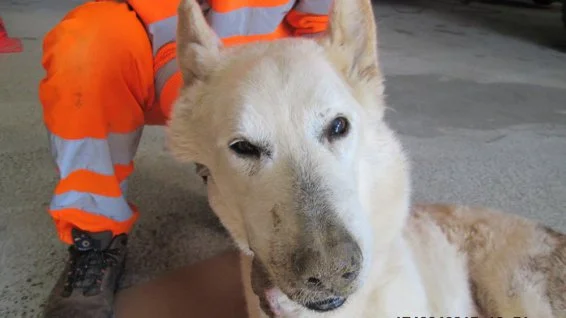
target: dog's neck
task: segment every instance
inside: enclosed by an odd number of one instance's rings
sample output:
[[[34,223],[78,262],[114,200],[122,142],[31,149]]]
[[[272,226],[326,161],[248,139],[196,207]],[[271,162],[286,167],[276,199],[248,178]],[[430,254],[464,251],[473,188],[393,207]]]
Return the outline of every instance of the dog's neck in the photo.
[[[395,304],[399,302],[389,299],[390,295],[395,295],[402,297],[395,289],[398,284],[409,277],[416,280],[414,284],[415,290],[407,291],[414,303],[417,309],[426,308],[426,297],[424,291],[420,290],[416,269],[411,267],[414,263],[409,245],[404,236],[404,230],[407,224],[411,207],[411,195],[410,166],[406,161],[400,145],[395,145],[389,153],[397,153],[398,157],[392,160],[389,166],[381,166],[382,171],[375,171],[376,165],[369,160],[374,160],[371,155],[363,156],[364,160],[360,163],[358,172],[360,176],[372,176],[372,178],[361,177],[359,183],[362,206],[367,212],[366,216],[371,226],[371,247],[368,255],[371,259],[366,272],[366,282],[360,292],[366,295],[362,298],[382,301],[384,310],[388,303]],[[385,174],[397,176],[394,178],[383,178]],[[383,290],[390,290],[393,289],[390,294],[383,294]],[[391,288],[384,288],[383,285],[391,285]],[[366,151],[375,151],[375,149],[369,149]],[[379,289],[381,294],[376,294]]]
[[[405,238],[404,231],[409,221],[410,209],[410,192],[407,184],[400,186],[402,190],[382,191],[376,196],[381,197],[376,201],[375,194],[371,202],[383,202],[380,206],[371,207],[369,217],[373,234],[373,246],[371,254],[371,261],[367,270],[365,282],[359,292],[360,303],[355,305],[361,308],[379,308],[380,312],[356,312],[357,316],[397,317],[399,312],[407,312],[429,313],[429,307],[425,289],[418,270],[415,266],[414,256],[410,247],[410,242]],[[390,221],[384,221],[384,215],[397,215]],[[406,286],[411,286],[411,290],[406,290]],[[371,303],[380,305],[367,306]]]
[[[385,166],[380,169],[383,171],[375,171],[375,165],[365,159],[361,161],[358,172],[360,176],[372,176],[371,178],[363,177],[359,178],[360,199],[364,211],[367,211],[366,216],[367,220],[370,224],[371,237],[373,257],[379,257],[379,254],[387,253],[395,243],[403,238],[403,230],[407,223],[410,212],[411,200],[411,183],[409,171],[409,166],[405,161],[405,157],[399,146],[396,150],[399,154],[399,159],[402,163],[396,162],[392,162],[390,166]],[[395,175],[395,178],[383,178],[385,174]]]

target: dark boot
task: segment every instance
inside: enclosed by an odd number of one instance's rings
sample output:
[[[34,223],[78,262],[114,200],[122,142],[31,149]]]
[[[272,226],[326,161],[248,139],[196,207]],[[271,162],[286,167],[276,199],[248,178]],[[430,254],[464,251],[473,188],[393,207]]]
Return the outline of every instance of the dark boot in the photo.
[[[69,259],[63,272],[50,295],[44,313],[44,318],[108,318],[113,317],[113,308],[114,294],[118,286],[119,279],[123,273],[127,248],[127,235],[123,234],[112,239],[112,232],[90,233],[78,230],[73,230],[72,235],[75,243],[69,247]]]

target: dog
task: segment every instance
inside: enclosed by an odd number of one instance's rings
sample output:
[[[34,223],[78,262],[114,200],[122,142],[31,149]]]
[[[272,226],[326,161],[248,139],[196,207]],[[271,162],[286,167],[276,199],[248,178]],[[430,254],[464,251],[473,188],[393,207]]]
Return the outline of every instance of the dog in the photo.
[[[499,211],[469,207],[411,204],[410,168],[405,151],[385,120],[384,80],[378,61],[376,26],[370,0],[336,0],[331,10],[328,32],[317,38],[293,38],[224,48],[207,24],[195,0],[181,0],[177,36],[178,59],[184,82],[167,128],[168,148],[179,161],[199,164],[199,175],[205,179],[210,205],[243,254],[244,281],[250,317],[512,317],[566,318],[566,236],[538,223]]]

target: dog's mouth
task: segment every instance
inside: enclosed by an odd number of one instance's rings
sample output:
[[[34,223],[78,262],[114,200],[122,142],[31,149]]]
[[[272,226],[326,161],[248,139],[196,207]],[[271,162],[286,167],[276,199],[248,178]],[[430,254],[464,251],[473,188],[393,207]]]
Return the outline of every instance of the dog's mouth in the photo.
[[[274,287],[274,288],[267,289],[258,295],[262,309],[271,317],[275,317],[286,316],[283,314],[286,314],[282,305],[282,301],[285,302],[283,296],[287,296],[287,299],[291,299],[278,288]],[[347,299],[346,297],[335,296],[316,301],[301,302],[293,300],[296,303],[304,307],[317,312],[327,312],[335,310],[339,308],[346,303]]]
[[[337,296],[338,297],[331,297],[320,301],[312,302],[308,302],[303,305],[309,309],[320,312],[325,312],[334,310],[340,307],[346,302],[346,298]]]
[[[252,269],[252,286],[254,293],[258,296],[262,310],[270,317],[276,317],[287,316],[287,305],[289,301],[316,312],[328,312],[338,309],[346,303],[347,297],[332,295],[317,295],[317,297],[305,297],[305,292],[286,292],[274,284],[273,280],[269,276],[263,266],[254,258]]]

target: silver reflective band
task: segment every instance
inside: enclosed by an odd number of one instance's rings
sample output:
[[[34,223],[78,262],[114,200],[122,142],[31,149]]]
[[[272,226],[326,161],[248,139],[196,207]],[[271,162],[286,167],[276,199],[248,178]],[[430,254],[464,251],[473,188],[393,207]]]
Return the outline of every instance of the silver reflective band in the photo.
[[[106,139],[90,138],[74,139],[64,139],[53,134],[49,134],[50,139],[52,156],[55,160],[60,172],[60,176],[63,180],[73,172],[79,170],[88,170],[100,174],[110,176],[114,175],[114,164],[126,165],[130,163],[133,159],[137,150],[142,133],[143,127],[139,127],[135,132],[121,134],[117,133],[109,133]]]
[[[206,13],[206,18],[208,23],[220,38],[225,38],[235,36],[241,36],[260,35],[273,33],[282,22],[295,3],[297,3],[295,9],[305,13],[324,15],[328,14],[333,0],[302,0],[300,1],[290,0],[283,5],[272,7],[246,7],[223,13],[208,9]],[[160,49],[165,45],[176,40],[176,36],[177,16],[173,16],[148,25],[148,31],[150,35],[153,53],[154,57]],[[177,60],[172,60],[167,63],[158,70],[155,79],[155,88],[157,100],[159,100],[162,90],[169,79],[178,69]]]
[[[308,33],[301,35],[302,37],[307,38],[318,38],[326,34],[326,31],[321,31],[323,32],[312,33]]]
[[[176,39],[177,16],[172,16],[174,17],[167,18],[148,25],[148,31],[151,37],[151,39],[153,54],[155,56],[160,48],[167,43],[174,42]]]
[[[133,212],[127,202],[123,197],[109,197],[82,192],[75,191],[71,191],[53,197],[49,210],[53,211],[72,208],[97,215],[104,216],[116,221],[121,222],[128,220],[133,214]]]
[[[332,4],[334,0],[299,0],[297,5],[295,8],[296,10],[304,13],[308,13],[318,15],[328,15]]]
[[[176,57],[157,70],[155,77],[155,83],[154,83],[156,95],[156,99],[159,100],[162,90],[169,79],[173,74],[179,70]]]
[[[243,36],[267,34],[274,32],[281,23],[288,12],[292,8],[295,1],[291,0],[284,5],[273,7],[247,7],[224,13],[220,13],[213,10],[209,11],[206,17],[209,24],[220,38],[224,38],[234,36]]]
[[[122,197],[126,198],[127,197],[128,185],[128,180],[124,180],[119,184],[122,195]]]
[[[295,9],[301,12],[319,15],[326,15],[329,13],[333,0],[289,0],[286,4],[274,7],[246,7],[223,13],[214,11],[213,9],[203,7],[203,11],[206,11],[206,18],[209,24],[220,38],[235,36],[243,36],[267,34],[274,32],[294,5],[296,3]],[[174,16],[149,24],[148,29],[151,39],[153,53],[154,57],[162,46],[176,40],[176,31],[178,16]]]

